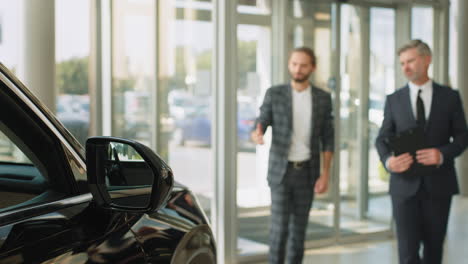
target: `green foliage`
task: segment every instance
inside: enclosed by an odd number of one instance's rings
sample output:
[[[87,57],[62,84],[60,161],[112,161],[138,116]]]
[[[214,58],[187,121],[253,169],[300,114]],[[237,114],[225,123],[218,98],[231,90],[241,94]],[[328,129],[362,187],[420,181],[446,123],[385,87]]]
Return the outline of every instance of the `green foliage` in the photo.
[[[169,85],[173,88],[178,88],[185,87],[185,76],[187,75],[186,66],[185,67],[186,62],[184,48],[183,46],[178,46],[177,48],[176,46],[175,57],[175,74],[173,78],[171,78]]]
[[[256,41],[238,41],[238,58],[239,86],[244,88],[246,84],[247,72],[256,72],[256,48],[257,44]],[[185,81],[185,76],[187,75],[186,66],[186,61],[185,54],[183,45],[176,48],[175,57],[175,75],[170,81],[170,87],[175,87],[180,88],[186,86]],[[196,64],[197,70],[212,70],[212,50],[206,50],[196,56]]]
[[[238,70],[239,82],[238,84],[241,89],[247,86],[247,73],[252,72],[256,72],[256,59],[257,61],[256,52],[256,48],[257,44],[256,41],[238,41]]]
[[[385,169],[384,165],[380,162],[379,161],[378,168],[378,175],[381,180],[385,182],[388,182],[389,180],[390,175],[388,171]]]
[[[238,66],[239,72],[243,73],[248,72],[256,72],[256,45],[257,45],[256,41],[238,41],[238,55],[237,53],[238,60]],[[197,56],[197,70],[210,70],[212,63],[212,50],[207,50]]]
[[[207,50],[198,55],[197,58],[197,69],[200,70],[211,70],[212,60],[212,50]]]
[[[74,58],[61,62],[56,65],[56,83],[59,94],[78,94],[76,95],[88,94],[88,82],[89,78],[88,61],[88,57],[81,58]]]
[[[135,90],[135,86],[136,82],[135,78],[131,77],[130,77],[126,79],[114,79],[113,82],[113,92],[118,94],[122,94],[126,91],[131,91]]]
[[[238,44],[238,69],[240,73],[255,72],[256,72],[256,59],[257,61],[256,52],[256,48],[257,44],[256,41],[239,41]]]
[[[238,70],[240,73],[255,72],[256,70],[256,45],[257,45],[256,41],[238,41],[238,55],[237,53],[238,60]],[[210,70],[212,63],[212,50],[207,50],[197,56],[197,70]]]

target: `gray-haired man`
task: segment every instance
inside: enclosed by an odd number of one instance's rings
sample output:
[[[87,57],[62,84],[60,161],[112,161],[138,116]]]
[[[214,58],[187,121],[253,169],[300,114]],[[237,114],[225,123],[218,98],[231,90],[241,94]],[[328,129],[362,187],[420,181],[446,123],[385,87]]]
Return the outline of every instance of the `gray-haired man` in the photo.
[[[419,40],[413,40],[401,48],[398,52],[402,70],[409,81],[407,85],[387,97],[384,112],[384,119],[376,141],[376,146],[381,160],[391,173],[390,184],[390,191],[398,241],[399,258],[401,264],[420,263],[441,263],[443,244],[445,238],[452,195],[459,192],[454,165],[454,159],[465,150],[468,143],[468,137],[465,117],[460,97],[458,92],[432,81],[428,75],[428,69],[431,62],[431,52],[427,44]],[[424,140],[427,146],[414,153],[405,153],[395,156],[388,140],[401,132],[416,127],[424,131]],[[424,173],[415,174],[414,170],[409,170],[415,162],[424,167]],[[422,262],[419,253],[421,244],[423,245]]]

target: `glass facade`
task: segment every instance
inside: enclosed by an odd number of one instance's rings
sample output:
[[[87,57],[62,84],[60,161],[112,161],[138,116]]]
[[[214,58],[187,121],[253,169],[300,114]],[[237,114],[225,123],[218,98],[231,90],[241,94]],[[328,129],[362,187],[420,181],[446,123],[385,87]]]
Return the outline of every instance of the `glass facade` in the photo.
[[[364,69],[358,65],[364,65],[365,49],[361,48],[365,43],[366,26],[365,18],[367,10],[363,8],[350,5],[343,5],[341,11],[341,60],[340,65],[341,87],[340,95],[341,105],[339,114],[341,133],[339,144],[340,156],[339,172],[340,182],[339,190],[340,194],[340,224],[341,230],[345,235],[354,234],[358,229],[362,227],[362,206],[364,201],[360,200],[360,195],[363,190],[361,168],[363,165],[360,158],[361,154],[361,141],[355,139],[360,138],[360,127],[362,120],[360,114],[363,103],[360,90],[365,89],[366,82]]]
[[[21,5],[20,1],[16,1],[12,2],[8,1],[0,1],[0,62],[13,71],[17,73],[21,58],[21,46],[20,44],[22,40],[22,28],[24,24],[22,20],[22,14]]]
[[[263,96],[267,88],[271,86],[271,45],[271,28],[263,26],[240,24],[237,26],[238,46],[238,80],[237,103],[237,197],[239,232],[239,254],[244,255],[266,252],[268,243],[268,224],[270,217],[270,193],[266,179],[269,144],[257,147],[250,139],[250,133],[254,125],[255,119],[258,113],[258,109],[263,101]]]
[[[416,6],[412,8],[411,31],[411,39],[420,39],[428,44],[432,48],[434,47],[433,43],[434,43],[433,35],[434,27],[433,23],[434,21],[434,11],[432,7],[428,6]]]
[[[55,2],[55,41],[56,53],[55,51],[56,66],[55,70],[56,78],[55,82],[57,95],[56,98],[56,113],[58,118],[77,139],[83,146],[89,134],[90,124],[90,106],[89,83],[89,65],[90,43],[90,1],[86,1],[76,0],[72,1],[64,0],[59,0]]]
[[[281,75],[288,82],[288,73],[273,72],[279,54],[284,55],[286,64],[288,51],[292,48],[305,45],[313,48],[317,56],[317,70],[310,79],[314,85],[331,93],[334,100],[340,135],[335,152],[337,159],[328,192],[315,198],[307,232],[307,246],[330,244],[347,237],[362,238],[377,232],[391,233],[391,208],[387,192],[389,176],[380,162],[373,144],[383,118],[383,108],[386,96],[395,90],[395,74],[400,70],[395,55],[399,33],[396,6],[375,7],[367,0],[365,5],[338,4],[334,1],[307,1],[289,0],[281,13],[273,8],[279,5],[272,0],[238,0],[235,12],[237,55],[237,71],[229,72],[237,81],[237,128],[236,167],[232,169],[237,171],[236,199],[231,202],[237,204],[237,253],[240,259],[267,254],[270,211],[270,192],[266,179],[269,146],[267,133],[265,146],[255,146],[250,139],[250,133],[266,90],[273,84],[274,77]],[[213,156],[216,143],[213,138],[215,123],[215,91],[224,91],[225,87],[213,87],[214,73],[213,64],[216,54],[215,39],[220,32],[215,32],[214,18],[216,2],[209,0],[112,0],[108,7],[110,26],[110,60],[102,62],[111,69],[109,76],[101,76],[110,79],[110,132],[112,136],[134,139],[151,147],[171,165],[176,181],[189,187],[197,196],[216,227],[222,220],[213,211],[216,184],[223,175],[216,175],[217,157]],[[57,112],[59,118],[83,144],[89,134],[90,106],[90,64],[92,24],[90,23],[94,2],[87,0],[55,0],[55,37]],[[0,61],[15,71],[23,61],[20,42],[22,38],[22,4],[0,1]],[[431,6],[411,6],[410,25],[411,38],[421,38],[433,46],[435,13],[439,10]],[[281,16],[280,21],[284,21],[284,45],[275,46],[275,16]]]
[[[383,113],[386,95],[390,94],[396,89],[395,84],[395,70],[400,70],[395,65],[395,61],[394,56],[395,52],[395,11],[387,8],[371,8],[370,13],[370,64],[368,115],[369,120],[368,131],[369,148],[368,149],[368,176],[369,174],[368,186],[369,196],[366,208],[368,218],[382,224],[384,228],[388,228],[391,220],[391,210],[390,199],[388,194],[389,174],[384,168],[380,161],[374,145],[380,126],[383,120]]]
[[[154,121],[152,105],[156,104],[152,100],[155,89],[155,36],[156,32],[155,25],[155,4],[152,0],[142,1],[118,0],[112,2],[112,125],[112,135],[133,139],[147,145],[152,145],[155,131],[150,130]]]
[[[341,132],[340,143],[340,210],[340,228],[342,235],[346,236],[390,230],[391,208],[388,192],[388,184],[389,176],[380,161],[374,145],[377,134],[383,119],[383,108],[386,95],[394,91],[395,62],[395,10],[387,8],[366,8],[343,4],[341,16],[341,61],[340,65],[341,79],[341,89],[340,96],[341,100],[340,119]],[[368,45],[370,48],[362,48]]]
[[[427,43],[432,50],[434,50],[434,9],[429,6],[416,6],[412,8],[411,31],[411,39],[419,39]],[[429,70],[429,75],[432,79],[434,76],[434,68],[431,63]]]
[[[158,20],[158,79],[157,86],[158,98],[157,102],[160,115],[160,124],[161,128],[158,151],[167,157],[168,161],[174,172],[177,181],[191,188],[197,195],[206,212],[211,216],[211,203],[213,196],[214,184],[212,140],[213,91],[212,86],[213,26],[211,20],[211,13],[212,5],[210,1],[179,1],[171,0],[158,2],[159,15]]]

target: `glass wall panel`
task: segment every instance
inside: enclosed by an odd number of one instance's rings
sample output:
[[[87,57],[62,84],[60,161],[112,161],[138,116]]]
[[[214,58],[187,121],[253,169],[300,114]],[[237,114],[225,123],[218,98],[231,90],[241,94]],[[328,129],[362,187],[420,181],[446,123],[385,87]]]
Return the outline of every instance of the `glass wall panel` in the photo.
[[[211,131],[213,125],[212,118],[213,113],[212,96],[213,92],[212,83],[213,25],[211,21],[211,2],[205,1],[183,1],[170,0],[166,1],[158,1],[159,6],[158,31],[158,74],[158,107],[162,119],[169,120],[167,125],[161,124],[161,129],[158,136],[159,142],[158,150],[168,161],[174,172],[176,181],[188,186],[197,196],[208,215],[212,214],[210,208],[214,187],[214,166]]]
[[[237,166],[237,202],[239,218],[239,238],[238,246],[240,255],[246,255],[266,253],[268,249],[269,219],[270,193],[266,178],[269,144],[256,147],[250,138],[250,133],[254,125],[255,119],[258,113],[258,109],[263,101],[263,96],[267,88],[271,86],[271,28],[254,25],[238,25],[237,29],[238,35],[238,75],[237,108],[237,139],[238,143]]]
[[[328,3],[314,3],[303,1],[290,0],[288,3],[288,17],[291,21],[290,28],[293,29],[292,43],[288,43],[288,47],[308,46],[314,50],[317,58],[317,67],[316,72],[312,74],[311,79],[312,84],[324,90],[333,94],[334,85],[332,67],[333,69],[332,58],[332,4]],[[335,235],[334,228],[334,205],[333,196],[331,191],[333,182],[330,181],[328,193],[316,195],[310,213],[306,239],[308,244],[315,240],[333,237]]]
[[[433,44],[434,22],[434,12],[433,7],[425,6],[416,6],[412,8],[411,29],[411,39],[420,39],[428,44],[432,51],[434,48]],[[429,71],[429,76],[433,78],[433,65],[431,64]]]
[[[14,72],[18,72],[21,56],[21,36],[23,28],[21,1],[0,1],[0,62]]]
[[[14,73],[17,73],[20,65],[21,39],[21,31],[23,27],[21,16],[21,1],[0,1],[0,62]],[[24,155],[9,139],[5,134],[0,133],[0,159],[4,161],[14,162],[16,161],[25,162]]]
[[[343,4],[342,11],[341,38],[341,79],[342,77],[340,118],[341,131],[340,146],[341,150],[340,179],[340,231],[344,236],[390,230],[391,208],[388,193],[388,184],[389,176],[380,162],[375,147],[375,139],[383,119],[383,109],[386,95],[394,91],[395,57],[395,10],[383,8],[369,8]],[[367,157],[363,162],[360,156],[361,151],[369,151]],[[370,50],[363,49],[367,36],[370,42]],[[366,133],[358,128],[360,124],[368,129],[366,138],[361,133]],[[368,119],[362,120],[358,114],[367,111]],[[369,65],[369,80],[367,74],[363,72],[364,66]],[[359,173],[367,169],[368,176]],[[369,84],[369,93],[362,94],[367,88]],[[362,150],[362,146],[368,146],[368,150]],[[369,55],[369,61],[362,60]],[[360,142],[361,137],[368,142]],[[370,15],[369,21],[365,18]]]
[[[427,43],[431,48],[433,47],[434,13],[433,8],[431,7],[420,6],[416,6],[412,8],[411,31],[411,39],[420,39]]]
[[[339,115],[340,121],[341,137],[338,143],[340,147],[340,162],[339,166],[340,188],[340,224],[341,232],[347,235],[356,233],[357,224],[359,224],[357,199],[360,183],[360,178],[359,167],[361,163],[359,156],[359,149],[360,145],[358,131],[359,95],[362,82],[362,76],[361,67],[356,67],[362,64],[363,51],[361,47],[362,33],[362,21],[359,8],[351,5],[343,5],[341,11],[341,61],[340,65],[341,83],[341,107]]]
[[[83,146],[89,133],[90,116],[89,79],[89,70],[88,63],[90,51],[90,0],[55,0],[55,32],[56,86],[57,93],[56,102],[56,113],[58,118],[77,139]]]
[[[114,0],[112,4],[112,135],[134,139],[151,147],[155,131],[151,130],[154,120],[152,107],[156,102],[152,101],[155,84],[155,5],[155,1],[147,0],[132,1],[128,0]]]
[[[390,199],[388,193],[389,175],[380,161],[375,146],[375,140],[383,120],[383,112],[386,95],[392,93],[395,89],[395,11],[392,9],[378,8],[370,8],[370,78],[369,107],[368,111],[369,121],[369,151],[368,170],[369,178],[368,185],[369,195],[367,217],[371,220],[382,224],[382,228],[388,228],[391,220],[391,210]]]

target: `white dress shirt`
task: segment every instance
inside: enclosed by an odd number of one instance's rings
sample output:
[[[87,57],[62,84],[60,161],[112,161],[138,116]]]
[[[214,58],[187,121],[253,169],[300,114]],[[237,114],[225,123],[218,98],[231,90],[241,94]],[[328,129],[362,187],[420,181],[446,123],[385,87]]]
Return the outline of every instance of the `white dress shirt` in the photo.
[[[427,82],[419,86],[409,81],[410,97],[412,108],[412,109],[415,119],[417,119],[417,105],[416,101],[417,101],[418,92],[421,88],[421,95],[420,95],[424,105],[425,115],[426,122],[429,118],[431,109],[432,98],[433,92],[433,85],[432,80],[428,80]]]

